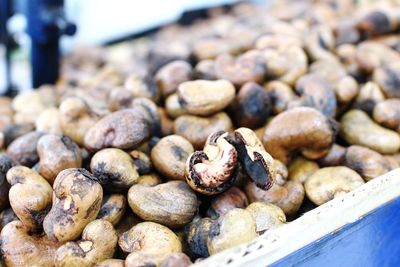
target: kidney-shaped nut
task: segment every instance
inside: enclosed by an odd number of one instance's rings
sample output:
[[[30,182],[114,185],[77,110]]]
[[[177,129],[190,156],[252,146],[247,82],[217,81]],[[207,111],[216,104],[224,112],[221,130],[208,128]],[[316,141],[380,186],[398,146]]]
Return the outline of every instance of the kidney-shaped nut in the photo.
[[[9,204],[9,200],[8,193],[9,195],[10,184],[7,182],[6,175],[9,169],[10,169],[16,165],[18,164],[11,158],[11,157],[4,153],[0,153],[0,211],[4,210],[8,205]]]
[[[150,222],[142,222],[134,226],[120,236],[118,242],[119,246],[124,253],[151,253],[157,255],[167,255],[171,253],[178,252],[182,252],[182,245],[177,235],[172,231],[168,228],[162,225],[156,223]]]
[[[298,79],[296,83],[296,91],[301,97],[301,98],[290,103],[288,107],[305,106],[312,107],[318,110],[328,117],[334,117],[336,113],[336,97],[332,87],[330,85],[325,79],[320,76],[316,74],[307,74]]]
[[[223,131],[228,131],[232,130],[232,122],[229,116],[224,112],[220,112],[209,117],[204,117],[189,115],[185,115],[181,116],[175,120],[174,125],[174,133],[182,136],[186,138],[193,145],[195,149],[201,149],[204,145],[208,136],[214,132]]]
[[[218,56],[215,60],[215,72],[216,76],[220,79],[225,79],[231,82],[235,85],[240,86],[247,82],[253,81],[254,82],[262,82],[266,73],[266,63],[264,58],[261,52],[256,50],[251,50],[235,58],[231,55],[227,54],[222,54]]]
[[[350,110],[342,116],[340,123],[341,123],[341,127],[340,134],[349,144],[365,146],[383,154],[388,153],[394,153],[398,151],[400,147],[400,136],[397,132],[384,128],[377,124],[372,120],[369,117],[365,112],[358,110]]]
[[[234,146],[227,141],[228,133],[224,132],[217,132],[210,135],[205,146],[204,151],[197,151],[191,154],[187,160],[185,172],[186,181],[194,190],[207,195],[212,195],[220,193],[231,187],[237,175],[237,170],[238,154]]]
[[[17,166],[10,169],[7,173],[7,180],[11,187],[9,193],[10,204],[17,216],[25,226],[29,229],[35,230],[41,228],[45,216],[46,216],[50,209],[52,201],[52,189],[49,183],[44,178],[34,171],[24,166]]]
[[[334,198],[339,197],[351,191],[364,184],[364,181],[358,173],[348,167],[342,166],[337,167],[328,167],[322,168],[316,172],[308,178],[305,184],[305,189],[307,196],[311,201],[317,205],[321,205],[325,203]]]
[[[55,252],[62,243],[50,240],[45,234],[34,234],[19,221],[12,221],[3,228],[0,235],[1,241],[1,246],[2,258],[6,266],[14,267],[25,266],[34,266],[53,267],[55,263],[53,263]]]
[[[237,187],[231,187],[226,191],[216,196],[210,200],[210,206],[207,212],[207,216],[213,219],[217,219],[218,218],[232,209],[237,208],[246,208],[248,204],[248,200],[247,197],[243,191]]]
[[[299,209],[304,199],[305,194],[303,185],[300,183],[292,181],[288,181],[286,182],[282,182],[282,184],[276,183],[267,191],[261,189],[257,187],[252,183],[247,183],[245,187],[245,191],[251,203],[256,201],[273,204],[281,208],[287,216],[291,216],[295,214]]]
[[[385,127],[395,130],[399,132],[400,130],[400,99],[387,99],[376,104],[373,110],[373,118],[376,122]]]
[[[53,185],[53,204],[51,209],[45,218],[43,224],[44,231],[51,239],[61,241],[67,241],[74,240],[79,237],[86,225],[90,222],[95,219],[100,209],[103,195],[103,191],[101,186],[97,181],[97,179],[84,169],[71,168],[63,171],[58,174]]]
[[[400,62],[400,54],[396,51],[385,45],[377,42],[371,41],[365,41],[357,45],[356,50],[356,59],[360,67],[365,71],[369,73],[375,69],[384,65],[389,64],[393,62]]]
[[[196,80],[194,81],[188,81],[180,84],[177,91],[178,98],[179,102],[185,111],[186,110],[189,114],[196,115],[201,115],[206,116],[215,113],[224,109],[231,103],[235,96],[235,88],[229,81],[225,80],[210,81],[206,80]]]
[[[256,223],[250,212],[244,209],[235,208],[229,211],[212,224],[210,230],[207,245],[209,254],[212,255],[222,251],[251,241],[257,237],[256,227]]]
[[[198,205],[197,198],[195,194],[185,182],[181,181],[172,181],[151,187],[138,184],[131,187],[128,193],[128,202],[134,213],[144,220],[156,222],[172,228],[179,228],[190,222],[197,213]]]
[[[125,109],[110,114],[104,117],[87,130],[84,140],[85,146],[89,151],[96,151],[108,147],[113,147],[123,149],[133,149],[139,145],[149,137],[150,131],[148,123],[144,118],[143,114],[134,109]]]
[[[28,167],[32,167],[39,159],[36,148],[38,141],[45,133],[34,131],[23,135],[14,140],[7,148],[7,153],[20,164]]]
[[[82,145],[84,142],[84,137],[89,128],[95,124],[100,118],[100,114],[97,114],[89,105],[84,99],[77,97],[67,97],[60,105],[60,120],[61,128],[64,134],[68,136],[75,142],[79,145]]]
[[[262,126],[267,119],[270,113],[271,107],[271,103],[270,96],[267,91],[263,89],[264,88],[259,85],[253,82],[249,82],[244,84],[241,88],[234,101],[230,108],[232,111],[234,121],[237,126],[252,128],[256,128]]]
[[[155,78],[157,85],[161,91],[162,95],[165,97],[175,92],[180,84],[191,79],[192,75],[192,69],[191,65],[187,62],[182,60],[177,60],[169,63],[160,68],[156,74]]]
[[[391,167],[390,162],[383,156],[377,152],[368,148],[355,145],[351,145],[353,146],[348,147],[345,156],[345,160],[344,165],[356,171],[365,181],[369,181],[390,171]]]
[[[400,88],[400,78],[399,80],[400,72],[400,62],[398,61],[392,62],[394,63],[387,64],[375,69],[373,73],[373,79],[380,87],[385,95],[390,98],[400,98],[399,86]]]
[[[327,154],[335,138],[335,131],[332,122],[326,118],[323,114],[314,108],[304,107],[298,107],[283,112],[274,117],[267,126],[263,138],[263,143],[267,152],[268,152],[275,158],[286,164],[288,163],[292,152],[299,150],[306,158],[315,159],[321,158]]]
[[[318,164],[314,161],[308,160],[302,157],[298,157],[291,162],[288,169],[289,170],[289,174],[288,178],[293,181],[295,181],[304,184],[308,177],[318,170],[319,168]]]
[[[256,232],[260,235],[266,232],[266,231],[274,229],[282,225],[286,222],[286,217],[282,209],[275,205],[269,203],[257,202],[252,202],[246,209],[252,216],[256,223]]]
[[[207,244],[209,232],[212,224],[215,221],[207,217],[203,218],[195,218],[192,223],[188,224],[185,229],[186,244],[187,244],[190,255],[196,258],[201,257],[205,258],[209,256]]]
[[[156,170],[169,179],[178,180],[185,180],[185,167],[187,159],[194,151],[194,149],[191,143],[183,137],[176,135],[171,135],[163,138],[155,145],[151,151],[151,159],[153,163]]]
[[[54,259],[54,263],[56,267],[83,266],[92,266],[97,263],[112,257],[115,251],[118,239],[115,231],[111,223],[107,221],[99,219],[91,222],[84,228],[81,240],[74,242],[68,242],[57,249]]]
[[[307,38],[305,38],[305,46],[308,53],[313,60],[326,59],[330,60],[331,59],[335,59],[335,55],[332,52],[335,46],[335,37],[333,31],[329,25],[325,24],[316,25],[311,27],[311,28],[307,34]]]
[[[122,194],[113,194],[111,195],[107,195],[103,197],[102,203],[101,207],[97,216],[98,219],[102,219],[108,221],[113,225],[117,225],[122,218],[125,213],[126,209],[127,203],[126,197]]]
[[[65,169],[70,168],[77,168],[81,167],[82,161],[81,151],[77,145],[67,136],[63,136],[51,134],[46,134],[40,138],[37,144],[37,152],[39,156],[39,173],[48,181],[52,184],[54,180],[58,173]]]
[[[99,183],[103,185],[106,191],[115,192],[120,192],[128,189],[137,182],[139,176],[136,165],[130,155],[124,151],[120,149],[114,148],[107,148],[99,151],[92,157],[90,164],[90,168],[93,175],[97,178]]]
[[[274,114],[278,114],[284,111],[288,108],[289,104],[289,103],[298,98],[298,97],[294,92],[291,87],[284,83],[279,81],[273,81],[266,83],[264,86],[269,94],[271,99],[272,107],[272,111]]]
[[[379,86],[374,82],[369,81],[361,87],[354,104],[355,108],[360,109],[368,113],[368,114],[372,114],[373,111],[376,104],[384,100],[385,98]]]
[[[342,146],[337,144],[333,144],[327,155],[326,155],[318,160],[318,162],[321,166],[325,167],[330,166],[336,166],[343,165],[344,160],[345,158],[346,148]]]
[[[246,172],[249,177],[256,185],[258,187],[264,190],[268,190],[273,185],[275,177],[276,172],[274,167],[274,160],[271,155],[266,152],[264,147],[261,142],[253,131],[247,128],[242,127],[234,131],[235,141],[235,147],[237,151],[239,159]]]

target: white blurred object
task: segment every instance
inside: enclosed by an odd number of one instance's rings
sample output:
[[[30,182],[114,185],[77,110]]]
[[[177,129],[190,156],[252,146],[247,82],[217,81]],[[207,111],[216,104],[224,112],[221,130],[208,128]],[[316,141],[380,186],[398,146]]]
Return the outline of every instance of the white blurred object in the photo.
[[[69,41],[75,43],[89,43],[91,44],[102,43],[138,32],[153,28],[177,20],[184,11],[223,5],[237,2],[237,0],[149,0],[142,1],[127,0],[65,0],[67,17],[78,25],[78,33]]]

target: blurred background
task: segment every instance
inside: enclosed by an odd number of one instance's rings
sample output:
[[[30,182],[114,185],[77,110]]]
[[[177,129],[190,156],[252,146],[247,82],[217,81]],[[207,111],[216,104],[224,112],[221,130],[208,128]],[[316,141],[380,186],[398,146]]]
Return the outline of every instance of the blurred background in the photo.
[[[63,55],[80,44],[89,44],[94,45],[115,43],[152,30],[166,24],[177,21],[186,13],[197,15],[202,14],[199,10],[220,6],[230,5],[240,1],[234,0],[171,0],[167,1],[157,0],[135,1],[125,0],[0,0],[1,27],[0,62],[0,93],[5,93],[6,89],[7,79],[11,79],[11,85],[21,91],[32,89],[32,77],[30,59],[32,54],[37,55],[44,52],[35,48],[35,44],[45,42],[54,43],[59,41],[60,50]],[[54,46],[43,49],[48,57],[56,47]],[[51,22],[51,30],[43,30],[43,24]],[[6,65],[10,66],[9,74],[7,74]],[[52,70],[45,71],[51,75]],[[266,2],[264,1],[251,1],[255,2]],[[8,56],[6,53],[7,46]]]

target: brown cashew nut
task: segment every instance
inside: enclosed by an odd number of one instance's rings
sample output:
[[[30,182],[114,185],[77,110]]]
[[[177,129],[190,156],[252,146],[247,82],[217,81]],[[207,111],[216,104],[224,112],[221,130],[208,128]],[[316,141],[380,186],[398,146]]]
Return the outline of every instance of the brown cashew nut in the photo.
[[[283,225],[286,221],[286,217],[282,209],[275,205],[269,203],[257,202],[252,202],[246,209],[252,216],[256,223],[256,232],[260,235],[265,233],[266,231],[271,230]]]
[[[365,181],[369,181],[388,172],[392,169],[388,160],[383,156],[377,152],[368,148],[360,146],[353,145],[353,146],[348,147],[345,156],[345,160],[344,165],[356,171]]]
[[[113,225],[117,225],[124,215],[126,210],[127,205],[127,201],[125,196],[122,194],[113,194],[111,195],[105,195],[103,198],[101,207],[97,216],[97,219],[101,219],[105,220],[109,222]]]
[[[248,204],[248,200],[247,197],[243,191],[236,186],[230,188],[226,191],[216,196],[210,200],[210,206],[207,212],[207,216],[213,219],[217,219],[218,218],[232,209],[237,208],[246,208]]]
[[[292,152],[299,150],[306,158],[313,159],[321,158],[327,154],[335,138],[335,131],[331,121],[326,118],[322,113],[315,109],[307,107],[297,107],[281,113],[272,119],[270,123],[267,126],[263,138],[263,143],[267,152],[268,152],[275,158],[281,161],[285,164],[289,162]]]
[[[326,116],[330,118],[334,117],[336,113],[336,105],[337,107],[336,97],[334,92],[328,81],[321,76],[316,74],[308,74],[299,78],[296,83],[296,92],[301,95],[300,99],[294,101],[289,104],[289,107],[304,106],[312,107],[320,111]]]
[[[196,80],[194,81],[188,81],[180,84],[177,91],[178,100],[183,109],[188,113],[194,115],[200,115],[205,116],[213,114],[224,109],[231,103],[235,96],[235,88],[229,81],[225,80],[210,81],[206,80]]]
[[[373,119],[378,123],[384,127],[386,127],[395,130],[399,132],[400,130],[400,100],[398,99],[388,99],[380,102],[376,104],[373,110]]]
[[[208,249],[209,254],[212,255],[227,249],[249,242],[253,240],[258,236],[256,230],[256,223],[250,212],[244,209],[235,208],[229,211],[212,224],[210,230],[207,243]]]
[[[17,164],[11,157],[6,154],[2,153],[0,153],[0,211],[3,211],[9,204],[9,200],[8,193],[9,195],[10,184],[7,182],[6,175],[9,170]]]
[[[214,195],[223,192],[233,184],[237,175],[237,170],[238,154],[234,146],[227,141],[228,133],[220,132],[216,132],[208,137],[207,142],[204,148],[204,151],[197,151],[191,154],[188,159],[186,165],[185,174],[186,180],[192,189],[203,194],[210,195]]]
[[[7,149],[7,153],[20,164],[28,167],[32,167],[36,163],[38,162],[39,158],[36,148],[39,139],[45,134],[37,131],[32,131],[17,138],[9,145]]]
[[[208,237],[212,224],[215,221],[207,217],[203,218],[195,218],[192,223],[188,224],[185,230],[186,242],[190,255],[196,258],[201,257],[205,258],[209,256],[207,244]]]
[[[134,149],[147,139],[150,133],[150,128],[142,113],[135,109],[125,109],[110,114],[104,117],[87,130],[84,140],[85,146],[89,151],[97,151],[103,148],[112,147],[123,149]]]
[[[145,221],[151,221],[173,228],[179,228],[192,221],[198,210],[198,203],[196,195],[186,183],[182,181],[171,181],[166,183],[161,184],[151,187],[138,184],[131,187],[128,192],[128,201],[129,205],[135,214]]]
[[[159,69],[155,76],[156,83],[162,94],[164,98],[175,92],[180,84],[186,81],[191,80],[192,74],[192,69],[191,65],[187,62],[182,60],[177,60],[169,63],[165,65]]]
[[[167,178],[174,180],[185,180],[185,167],[187,159],[194,151],[194,149],[191,143],[183,137],[176,135],[171,135],[163,138],[155,145],[151,151],[151,159],[153,163],[156,170]]]
[[[400,77],[400,64],[399,60],[389,64],[386,64],[374,70],[372,80],[376,82],[380,87],[385,95],[390,98],[399,98],[400,96],[399,88],[400,84],[399,75]]]
[[[55,252],[62,243],[51,240],[44,234],[32,234],[29,229],[24,226],[21,221],[16,220],[9,223],[3,228],[0,235],[1,241],[1,248],[2,258],[6,266],[14,267],[25,266],[34,266],[53,267],[55,263],[53,263]]]
[[[116,249],[118,238],[114,229],[111,223],[107,221],[99,219],[91,222],[83,229],[82,237],[79,241],[66,243],[57,249],[54,258],[54,263],[56,267],[89,266],[94,266],[95,264],[112,257]]]
[[[49,183],[44,178],[34,171],[24,166],[17,166],[10,169],[7,173],[7,181],[11,186],[9,194],[10,205],[20,220],[27,229],[35,230],[41,228],[45,216],[46,216],[50,209],[52,201],[52,189]]]
[[[284,212],[286,216],[291,216],[295,214],[299,209],[304,199],[305,194],[303,185],[300,183],[292,181],[283,181],[279,183],[277,182],[267,191],[263,190],[257,187],[252,183],[248,183],[245,187],[245,191],[251,203],[254,202],[261,202],[273,204],[281,208]]]
[[[298,98],[298,97],[294,92],[291,87],[284,83],[279,81],[273,81],[266,83],[264,86],[269,94],[271,99],[272,105],[272,110],[273,114],[278,114],[288,109],[289,103]]]
[[[64,134],[68,136],[75,142],[79,145],[83,145],[84,141],[84,137],[87,131],[100,119],[102,114],[95,111],[84,99],[77,97],[69,97],[61,102],[59,110],[60,110],[60,120],[61,128]]]
[[[136,165],[135,165],[134,161],[129,154],[122,150],[117,148],[107,148],[99,151],[92,157],[90,164],[90,169],[93,174],[98,180],[99,183],[103,185],[105,191],[116,192],[121,192],[130,188],[133,184],[137,183],[139,176]]]
[[[271,103],[270,96],[267,91],[263,89],[260,85],[252,82],[248,82],[243,85],[240,89],[235,99],[230,108],[232,110],[233,118],[235,125],[242,127],[246,127],[254,129],[263,125],[268,117],[270,113],[271,107]]]
[[[350,110],[343,115],[340,122],[341,124],[341,129],[340,133],[346,142],[352,145],[359,145],[367,147],[383,154],[388,153],[394,153],[400,150],[400,136],[397,132],[384,128],[377,124],[364,112],[360,110]]]
[[[273,185],[276,173],[275,169],[274,160],[270,154],[266,152],[264,147],[261,142],[253,131],[247,128],[242,127],[234,131],[235,141],[235,147],[237,151],[239,159],[246,172],[249,177],[256,185],[258,187],[264,190],[268,190]]]
[[[365,183],[361,176],[354,171],[347,167],[341,166],[336,167],[328,167],[322,168],[316,172],[308,178],[305,184],[305,189],[307,196],[311,201],[317,205],[321,205],[327,202],[332,199],[343,195],[357,188]]]
[[[321,166],[325,167],[332,166],[336,166],[343,165],[345,158],[346,150],[347,148],[337,144],[333,144],[327,155],[319,159],[318,162]]]
[[[185,138],[193,145],[195,149],[201,149],[204,145],[209,135],[215,132],[222,131],[228,131],[232,130],[233,125],[231,120],[229,116],[224,112],[220,112],[208,117],[204,117],[189,115],[185,115],[181,116],[175,120],[174,125],[174,133],[181,136]]]
[[[43,224],[44,230],[51,240],[68,241],[78,238],[87,224],[96,218],[101,206],[103,191],[101,186],[97,181],[97,179],[84,169],[71,168],[63,171],[58,174],[53,185],[53,205],[50,211],[45,218]]]
[[[288,169],[289,173],[288,179],[294,181],[304,184],[308,177],[318,170],[319,168],[318,164],[314,161],[308,160],[302,157],[297,157],[299,158],[294,159],[289,165]]]
[[[51,185],[54,181],[54,180],[58,173],[65,169],[70,168],[77,168],[81,167],[82,159],[81,152],[78,146],[67,136],[63,136],[51,134],[46,134],[40,138],[37,144],[37,152],[39,156],[39,172]]]
[[[266,73],[266,62],[261,52],[256,50],[251,50],[244,53],[236,58],[228,54],[220,54],[215,60],[215,73],[218,79],[225,79],[231,82],[236,86],[240,86],[247,82],[262,82]]]
[[[128,231],[124,233],[119,237],[118,244],[121,249],[124,253],[130,253],[126,259],[125,266],[141,266],[138,264],[144,261],[152,260],[156,261],[156,266],[159,264],[172,253],[178,252],[182,252],[182,245],[177,235],[168,228],[159,224],[151,222],[143,222],[134,226]]]

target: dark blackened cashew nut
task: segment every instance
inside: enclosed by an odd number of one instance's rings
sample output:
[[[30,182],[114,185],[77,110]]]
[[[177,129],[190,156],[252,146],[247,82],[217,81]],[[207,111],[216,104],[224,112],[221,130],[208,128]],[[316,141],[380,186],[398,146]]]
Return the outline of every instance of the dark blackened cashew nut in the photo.
[[[212,146],[213,152],[208,154],[203,151],[196,151],[190,155],[187,161],[185,173],[186,180],[192,189],[206,195],[212,195],[220,193],[224,191],[232,185],[237,174],[237,152],[234,146],[227,141],[228,133],[224,132],[218,132],[213,134],[209,137],[205,146],[205,151],[207,151],[207,146]]]
[[[273,167],[274,161],[271,155],[266,152],[261,142],[253,131],[247,128],[241,128],[237,129],[234,133],[235,137],[235,147],[238,153],[238,157],[250,179],[256,184],[256,186],[264,190],[271,188],[274,182],[275,171]]]

